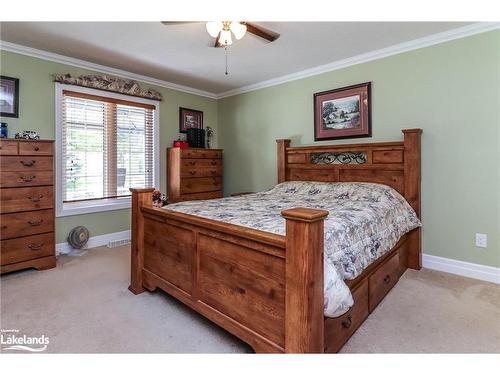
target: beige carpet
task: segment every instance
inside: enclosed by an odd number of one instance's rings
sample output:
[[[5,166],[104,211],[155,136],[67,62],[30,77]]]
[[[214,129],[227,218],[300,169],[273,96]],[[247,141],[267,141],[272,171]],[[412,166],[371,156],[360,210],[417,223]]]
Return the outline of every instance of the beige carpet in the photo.
[[[252,352],[250,347],[162,292],[146,293],[135,296],[127,290],[129,275],[129,246],[111,249],[103,248],[94,249],[79,257],[60,256],[57,269],[40,272],[28,270],[5,275],[1,279],[1,329],[19,329],[19,334],[34,335],[44,334],[50,338],[47,352],[70,352],[75,353],[104,352],[217,353]],[[500,286],[429,270],[407,272],[402,279],[342,350],[346,353],[451,352],[500,352]]]

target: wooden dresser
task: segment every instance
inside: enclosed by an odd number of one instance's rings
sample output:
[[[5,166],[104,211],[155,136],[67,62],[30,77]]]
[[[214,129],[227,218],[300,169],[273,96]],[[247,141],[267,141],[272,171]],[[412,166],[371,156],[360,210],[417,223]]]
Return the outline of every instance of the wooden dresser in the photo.
[[[223,196],[222,188],[223,158],[223,150],[219,149],[208,149],[190,148],[186,149],[176,148],[167,148],[167,186],[168,200],[170,203],[189,200],[198,200],[220,198]]]
[[[54,237],[54,208],[53,141],[40,140],[36,141],[6,139],[0,139],[0,274],[26,268],[35,268],[39,270],[55,267],[56,263]]]

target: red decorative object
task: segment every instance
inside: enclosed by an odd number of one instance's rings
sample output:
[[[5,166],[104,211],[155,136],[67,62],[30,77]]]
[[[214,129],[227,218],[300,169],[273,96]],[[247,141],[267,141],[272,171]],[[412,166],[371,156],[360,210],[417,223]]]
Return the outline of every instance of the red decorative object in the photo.
[[[167,201],[167,197],[158,190],[154,190],[152,194],[153,206],[156,207],[160,207],[160,208],[168,204]]]
[[[184,148],[189,148],[189,143],[186,141],[178,140],[174,140],[173,143],[173,147]]]

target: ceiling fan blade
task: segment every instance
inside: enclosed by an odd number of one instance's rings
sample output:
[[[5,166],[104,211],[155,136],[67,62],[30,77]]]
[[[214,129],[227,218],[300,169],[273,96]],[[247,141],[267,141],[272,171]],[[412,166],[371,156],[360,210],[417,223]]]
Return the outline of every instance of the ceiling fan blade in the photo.
[[[222,47],[223,46],[219,43],[219,39],[221,34],[220,31],[215,39],[215,41],[213,47],[218,48]]]
[[[176,25],[190,24],[195,23],[200,23],[200,21],[161,21],[162,24],[167,26]]]
[[[247,32],[251,33],[264,39],[270,41],[268,42],[272,42],[274,41],[280,37],[280,34],[269,30],[267,30],[262,27],[252,23],[248,22],[243,22],[247,27]]]

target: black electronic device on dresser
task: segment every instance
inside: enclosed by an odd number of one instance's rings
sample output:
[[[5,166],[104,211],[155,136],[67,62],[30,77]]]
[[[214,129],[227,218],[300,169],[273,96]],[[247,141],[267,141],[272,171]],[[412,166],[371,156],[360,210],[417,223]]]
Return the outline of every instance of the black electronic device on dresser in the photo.
[[[189,128],[186,130],[187,134],[187,141],[190,147],[195,148],[205,148],[205,132],[203,129],[195,128]]]

